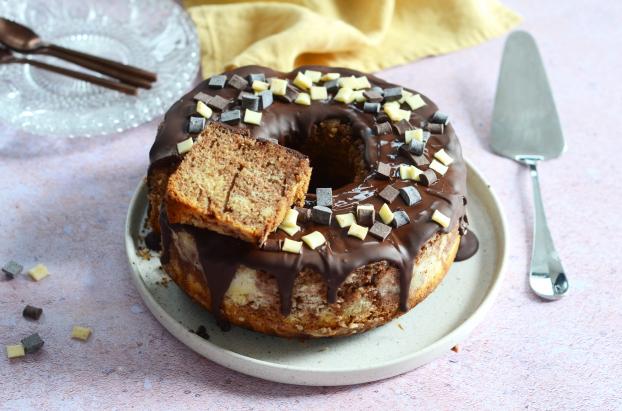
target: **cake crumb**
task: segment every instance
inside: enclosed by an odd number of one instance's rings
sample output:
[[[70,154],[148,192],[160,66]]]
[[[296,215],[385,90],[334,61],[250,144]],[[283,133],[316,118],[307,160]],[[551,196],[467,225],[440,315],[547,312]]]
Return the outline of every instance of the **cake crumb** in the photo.
[[[401,323],[397,323],[397,325],[401,330],[405,330],[403,326],[402,327]]]

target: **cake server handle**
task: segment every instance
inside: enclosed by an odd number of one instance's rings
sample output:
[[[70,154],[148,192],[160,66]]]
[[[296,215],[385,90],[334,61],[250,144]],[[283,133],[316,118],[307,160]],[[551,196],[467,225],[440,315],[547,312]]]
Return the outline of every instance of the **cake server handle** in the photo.
[[[538,159],[532,158],[521,159],[521,161],[528,165],[533,187],[534,212],[533,243],[532,257],[529,278],[529,282],[532,289],[537,295],[544,299],[551,300],[557,300],[566,294],[569,286],[568,281],[552,239],[545,214],[541,192],[537,167],[537,163]]]

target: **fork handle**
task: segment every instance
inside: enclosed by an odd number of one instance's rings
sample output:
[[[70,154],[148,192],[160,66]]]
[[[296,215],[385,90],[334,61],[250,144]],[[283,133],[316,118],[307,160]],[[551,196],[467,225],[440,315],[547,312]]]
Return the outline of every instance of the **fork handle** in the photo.
[[[53,56],[61,59],[120,80],[125,83],[138,87],[150,89],[152,85],[152,81],[156,81],[156,74],[134,67],[103,58],[91,55],[51,44],[46,44],[45,46],[37,50],[38,53]]]
[[[548,225],[544,209],[539,180],[539,176],[537,168],[537,160],[528,159],[522,161],[529,166],[533,189],[534,211],[533,245],[530,275],[535,276],[546,274],[550,276],[554,282],[560,274],[565,276],[558,253],[555,248],[551,234]]]
[[[31,65],[49,71],[95,84],[103,87],[121,92],[130,95],[137,95],[137,90],[135,87],[104,78],[99,77],[53,65],[32,59],[20,59],[15,62]]]

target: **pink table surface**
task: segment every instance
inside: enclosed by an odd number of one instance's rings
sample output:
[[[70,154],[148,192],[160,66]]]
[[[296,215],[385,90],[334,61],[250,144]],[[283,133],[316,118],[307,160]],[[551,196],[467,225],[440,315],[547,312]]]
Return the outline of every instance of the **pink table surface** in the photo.
[[[490,153],[488,145],[493,96],[504,39],[497,39],[477,47],[383,71],[381,77],[421,90],[452,115],[467,157],[480,168],[500,197],[510,228],[509,259],[504,283],[491,311],[457,353],[449,352],[437,361],[404,375],[376,383],[337,388],[286,386],[245,376],[219,366],[191,351],[168,333],[147,310],[131,282],[123,244],[124,221],[130,196],[147,169],[147,151],[154,137],[157,120],[117,136],[86,140],[60,140],[23,135],[0,125],[0,262],[15,259],[28,267],[42,261],[50,268],[51,276],[38,284],[22,277],[10,282],[0,280],[0,345],[12,343],[34,331],[39,332],[46,342],[40,353],[18,360],[0,359],[0,409],[51,408],[110,408],[169,409],[181,405],[188,408],[288,409],[303,408],[326,409],[395,409],[415,406],[426,409],[622,409],[622,300],[621,271],[622,137],[618,129],[622,107],[622,2],[610,1],[589,4],[578,1],[553,2],[512,0],[506,2],[526,18],[522,26],[537,37],[553,88],[569,149],[562,158],[541,165],[543,193],[553,235],[571,282],[571,295],[556,303],[543,303],[532,295],[526,282],[531,243],[531,188],[526,169]],[[68,338],[73,324],[91,325],[95,332],[86,344]],[[44,307],[45,312],[40,322],[28,322],[20,316],[25,302]]]

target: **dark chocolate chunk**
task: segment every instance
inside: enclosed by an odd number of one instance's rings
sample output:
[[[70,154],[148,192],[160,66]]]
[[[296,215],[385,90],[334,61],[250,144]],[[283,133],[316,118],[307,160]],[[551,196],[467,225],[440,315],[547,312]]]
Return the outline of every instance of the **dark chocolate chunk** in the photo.
[[[388,122],[384,122],[377,124],[375,127],[375,131],[376,135],[392,134],[392,128],[390,123]]]
[[[213,97],[203,92],[199,92],[193,96],[194,100],[204,102],[202,103],[208,104],[209,102],[212,98]]]
[[[431,123],[446,125],[447,125],[449,121],[449,117],[447,114],[440,111],[436,111],[432,116],[429,121]]]
[[[285,95],[277,96],[277,98],[285,101],[289,103],[293,103],[299,95],[300,91],[290,84],[287,84],[286,89]]]
[[[281,251],[282,245],[282,240],[274,239],[267,239],[265,243],[263,244],[262,249],[268,251]]]
[[[331,207],[333,203],[332,198],[332,188],[316,188],[316,203],[318,206]]]
[[[297,222],[299,224],[304,224],[310,221],[311,219],[311,209],[309,208],[299,207],[295,207],[295,210],[298,211],[298,215]]]
[[[373,225],[369,231],[369,235],[370,234],[381,241],[383,241],[390,235],[392,228],[389,226],[385,224],[378,221],[376,221]]]
[[[428,131],[423,131],[422,136],[422,140],[424,144],[425,145],[431,136],[431,133]]]
[[[253,96],[257,97],[254,93],[247,91],[240,91],[240,92],[237,97],[238,102],[242,102],[245,96],[246,97]]]
[[[407,206],[411,206],[416,204],[422,200],[421,195],[415,187],[411,186],[407,186],[400,189],[399,190],[400,195]]]
[[[373,86],[371,89],[371,90],[376,92],[382,96],[384,96],[384,91],[381,87],[377,86]]]
[[[416,139],[412,139],[408,146],[409,151],[416,156],[419,156],[423,154],[425,143]]]
[[[224,123],[230,124],[234,124],[238,123],[241,119],[241,114],[240,110],[236,109],[237,110],[232,110],[223,112],[220,117],[220,121]]]
[[[34,320],[38,320],[40,317],[43,311],[41,308],[36,307],[29,305],[27,305],[23,310],[23,317],[28,318]]]
[[[387,88],[383,90],[384,100],[385,101],[387,102],[400,100],[402,97],[402,87],[390,87],[392,88]]]
[[[37,352],[44,344],[44,342],[37,333],[35,333],[21,340],[21,342],[24,347],[25,352],[29,354]]]
[[[381,162],[378,162],[377,168],[376,171],[377,176],[387,179],[391,177],[391,169],[392,171],[390,164]]]
[[[208,81],[208,87],[214,89],[221,89],[225,86],[227,79],[226,75],[219,75],[211,77]]]
[[[208,334],[205,326],[204,325],[200,325],[195,332],[196,335],[206,340],[209,340],[210,338],[209,334]]]
[[[429,132],[433,134],[443,134],[444,132],[444,124],[432,123],[428,123],[426,127]]]
[[[436,173],[431,169],[426,170],[426,171],[419,175],[419,183],[420,183],[425,186],[429,186],[436,182],[437,178]]]
[[[160,251],[161,249],[161,239],[160,235],[152,231],[145,236],[144,242],[145,240],[145,245],[151,250],[156,251]]]
[[[241,107],[244,109],[248,109],[254,111],[259,111],[259,97],[253,94],[249,93],[247,93],[247,95],[242,96],[241,103]]]
[[[23,268],[23,266],[16,262],[12,260],[11,260],[2,267],[2,271],[4,272],[6,279],[11,280],[22,272]]]
[[[365,102],[363,108],[364,112],[373,113],[379,113],[381,107],[380,103],[376,102]]]
[[[401,136],[403,136],[404,135],[406,131],[413,129],[413,127],[408,120],[403,119],[393,125],[394,129],[395,129],[397,134]]]
[[[423,155],[416,156],[411,154],[410,160],[411,159],[415,166],[420,167],[425,166],[430,164],[429,160]]]
[[[318,224],[327,225],[331,224],[332,215],[332,211],[330,208],[323,206],[315,206],[312,208],[311,217],[312,221]]]
[[[218,95],[216,95],[211,98],[208,104],[208,106],[216,110],[223,111],[230,104],[230,100],[224,98]]]
[[[381,111],[381,112],[378,113],[376,117],[376,121],[378,124],[386,122],[389,122],[390,120],[387,114]]]
[[[356,217],[358,224],[365,226],[371,226],[375,219],[375,209],[371,207],[362,207],[358,206],[356,210]]]
[[[265,74],[263,73],[252,73],[254,74],[250,74],[247,76],[248,82],[252,85],[253,82],[256,81],[266,82]]]
[[[380,197],[388,203],[390,204],[391,203],[396,199],[399,194],[399,190],[394,187],[391,185],[387,185],[384,189],[380,191],[379,196]]]
[[[382,102],[383,98],[382,94],[372,89],[373,90],[367,90],[363,92],[363,96],[364,96],[367,102],[375,103],[379,103]]]
[[[398,228],[402,226],[410,223],[410,219],[408,215],[405,211],[401,210],[399,210],[394,212],[394,218],[392,222],[390,223],[392,224],[394,228]]]
[[[189,118],[188,127],[188,132],[191,133],[200,133],[204,129],[206,122],[206,118],[202,117],[193,116]]]
[[[229,86],[239,90],[243,90],[247,88],[248,86],[248,82],[242,77],[236,74],[235,74],[229,79],[228,84]]]
[[[272,91],[268,90],[265,90],[258,94],[260,101],[260,110],[263,110],[270,106],[273,102],[274,97]]]
[[[324,87],[326,87],[328,93],[335,93],[338,91],[339,87],[339,83],[338,79],[334,79],[336,80],[330,80],[324,83],[323,84]]]

